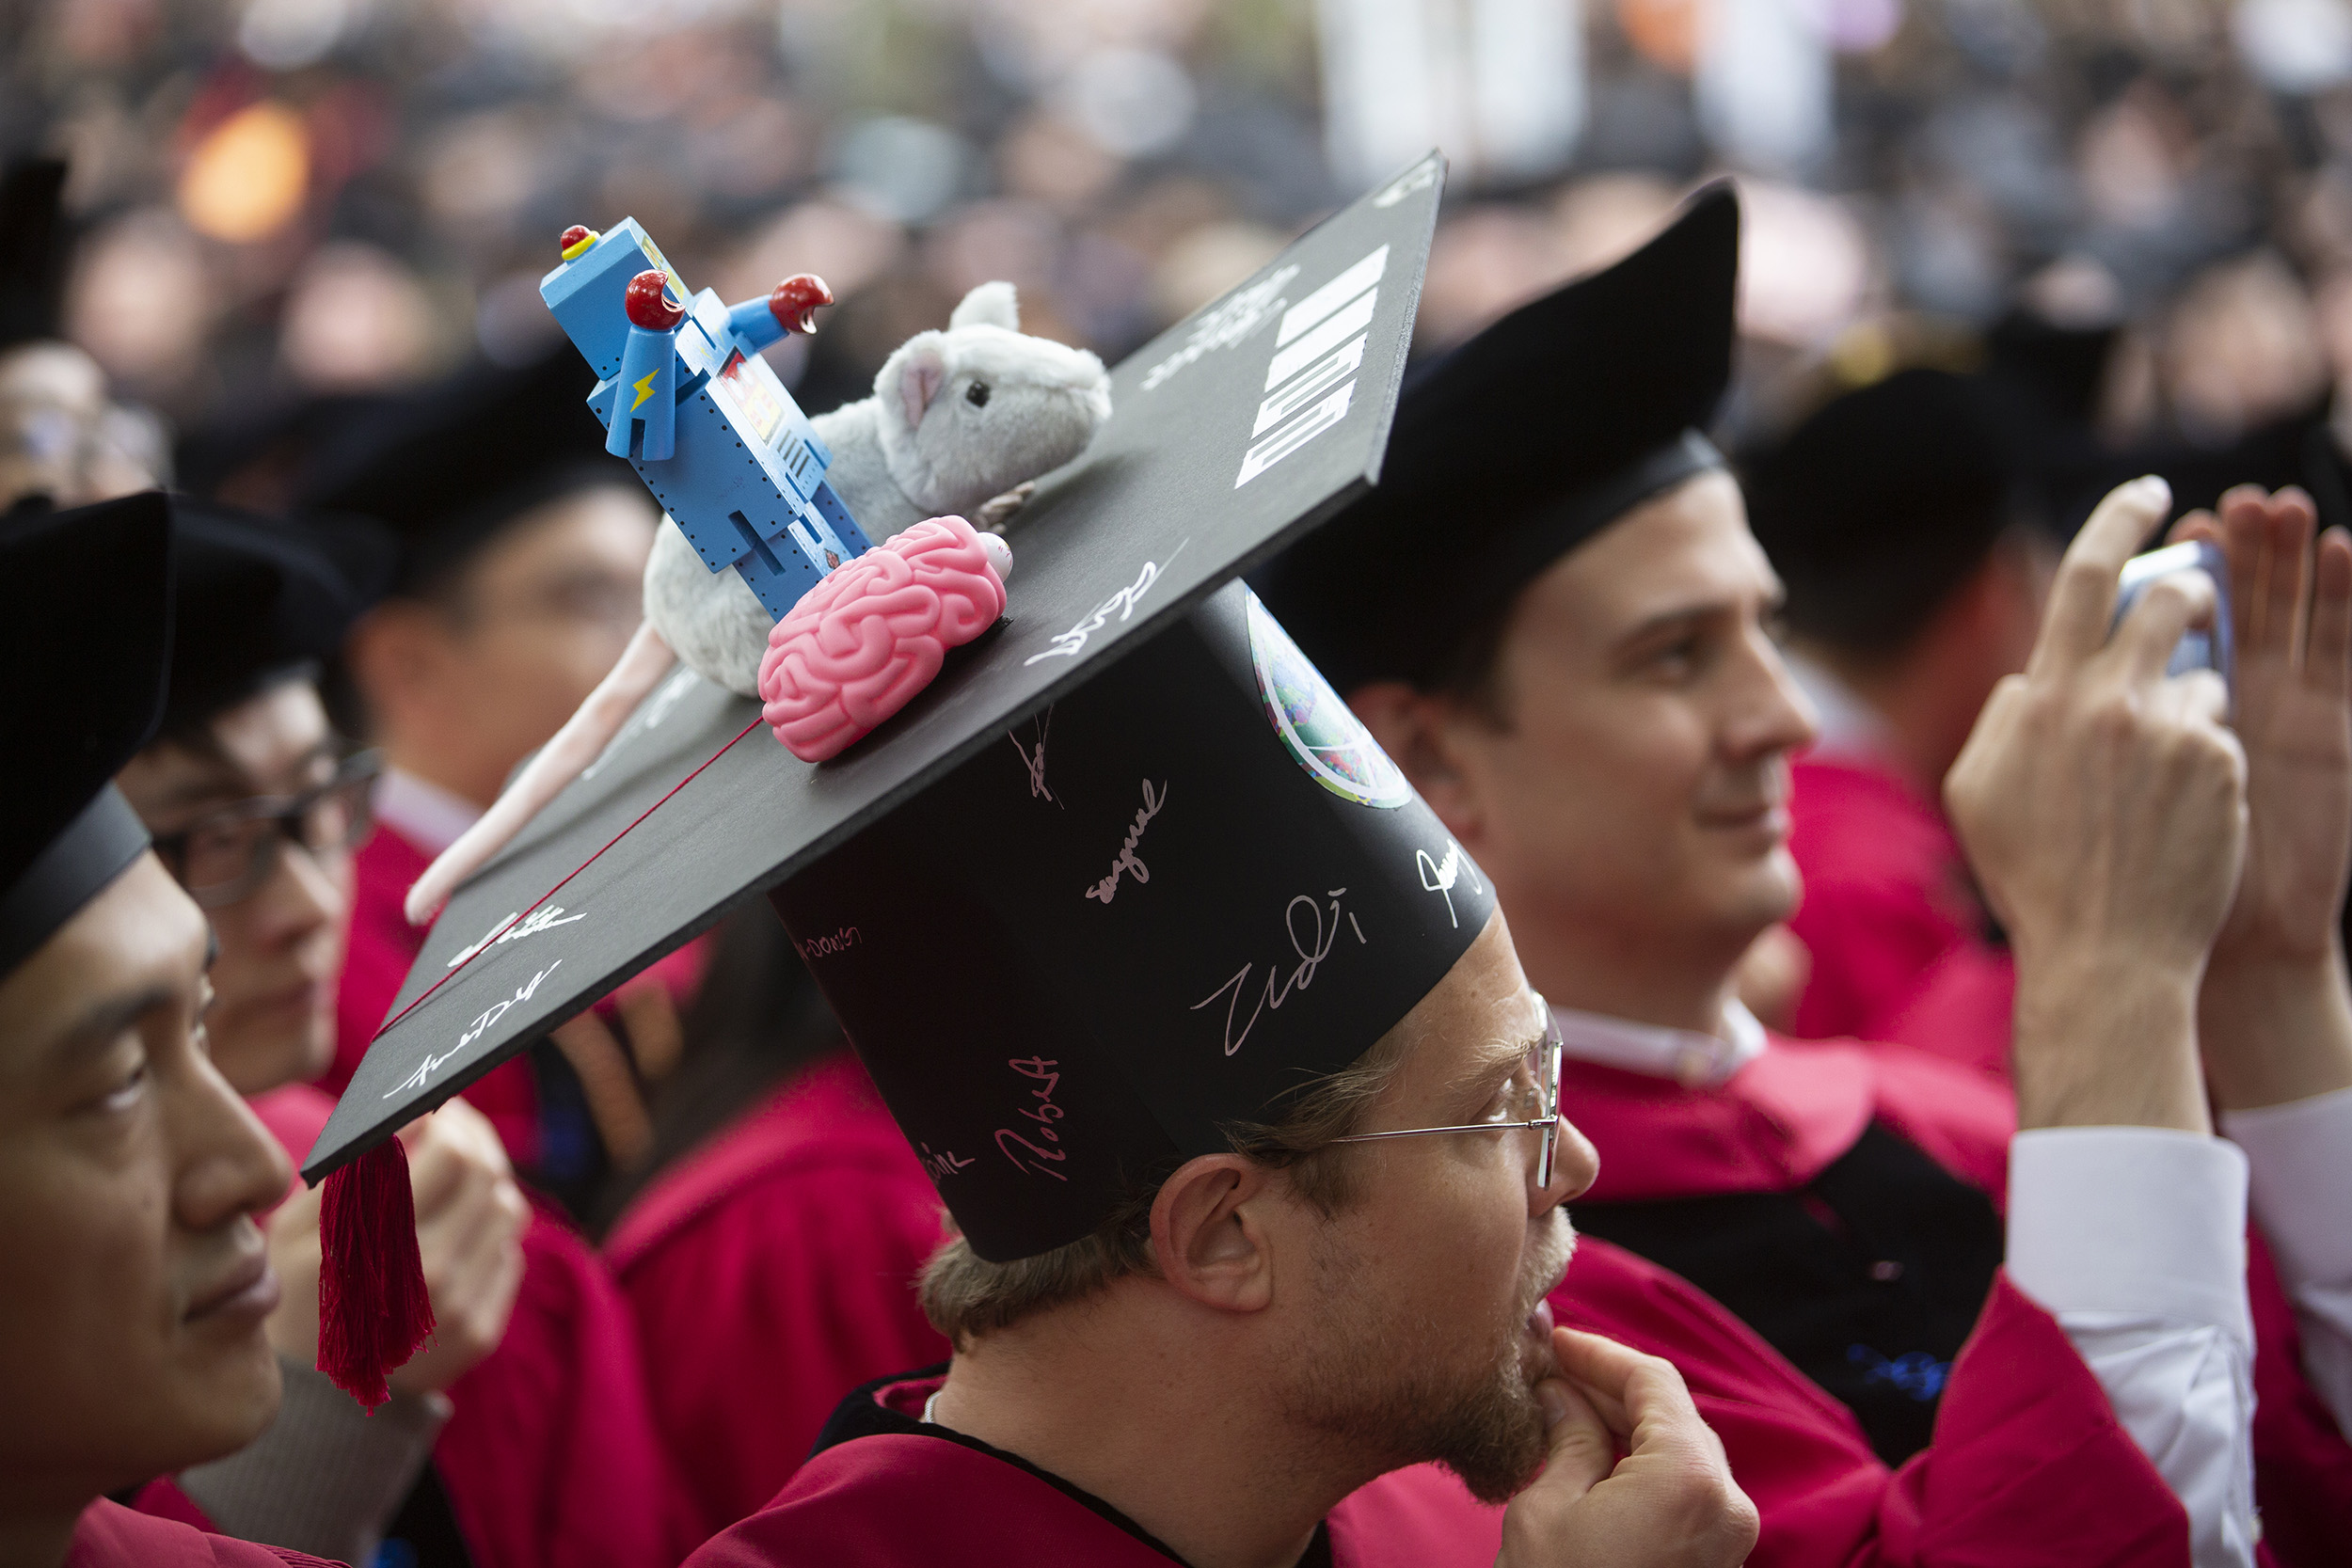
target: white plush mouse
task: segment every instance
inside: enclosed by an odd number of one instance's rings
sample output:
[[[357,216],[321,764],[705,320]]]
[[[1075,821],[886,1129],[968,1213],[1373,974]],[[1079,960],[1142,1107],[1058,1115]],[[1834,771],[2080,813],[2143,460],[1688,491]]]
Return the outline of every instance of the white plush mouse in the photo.
[[[983,529],[1001,521],[1025,500],[1033,479],[1077,457],[1111,413],[1107,372],[1094,354],[1019,332],[1015,288],[997,280],[975,287],[954,309],[947,330],[920,332],[894,352],[877,375],[874,394],[810,421],[834,455],[826,479],[875,546],[930,516],[961,515]],[[734,570],[710,571],[675,526],[659,529],[644,578],[644,621],[612,670],[483,816],[426,870],[404,901],[408,920],[422,925],[458,885],[491,858],[598,754],[676,661],[739,695],[756,697],[758,670],[773,622]],[[1010,550],[993,539],[989,553],[1001,577],[1010,570]]]
[[[811,423],[834,454],[827,479],[870,540],[876,544],[928,517],[955,515],[985,528],[1009,507],[982,517],[988,504],[1080,454],[1110,412],[1107,373],[1094,354],[1019,332],[1015,288],[999,280],[978,285],[954,309],[947,330],[921,332],[898,348],[878,372],[872,396],[815,418]],[[733,570],[709,571],[678,529],[661,529],[645,570],[644,603],[647,621],[682,661],[705,677],[743,696],[754,696],[771,620],[755,596]]]

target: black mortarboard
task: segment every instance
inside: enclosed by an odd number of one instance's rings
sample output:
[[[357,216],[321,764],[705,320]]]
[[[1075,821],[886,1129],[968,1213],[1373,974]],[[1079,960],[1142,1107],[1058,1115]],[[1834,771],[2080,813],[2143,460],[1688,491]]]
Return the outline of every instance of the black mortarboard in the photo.
[[[1470,634],[1548,565],[1642,501],[1724,460],[1702,433],[1731,374],[1740,210],[1730,184],[1703,189],[1664,231],[1629,258],[1517,310],[1415,375],[1400,402],[1379,487],[1256,578],[1266,600],[1343,692],[1375,678],[1435,681]]]
[[[878,732],[829,763],[800,765],[755,727],[759,708],[679,670],[651,695],[600,759],[451,903],[305,1168],[316,1180],[753,895],[772,890],[913,1142],[930,1147],[945,1195],[983,1252],[1007,1257],[1071,1239],[1100,1220],[1109,1180],[1180,1152],[1371,1047],[1469,946],[1490,908],[1477,876],[1361,729],[1232,578],[1359,494],[1378,471],[1434,222],[1442,166],[1434,156],[1295,242],[1255,277],[1113,371],[1113,414],[1084,458],[1045,480],[1014,528],[1009,619],[951,658],[933,685]],[[1017,1057],[1069,1065],[1048,1095],[1072,1173],[1060,1181],[1016,1167],[993,1135],[1047,1085],[1005,1064]]]
[[[171,634],[171,541],[167,502],[157,493],[67,511],[26,503],[0,516],[0,732],[8,735],[8,811],[0,816],[0,976],[13,970],[145,850],[148,834],[110,781],[151,735],[162,714]]]
[[[0,351],[25,341],[56,338],[71,234],[60,201],[68,166],[54,158],[12,162],[0,176]]]
[[[314,516],[296,523],[183,498],[173,505],[177,553],[175,623],[167,729],[176,732],[199,723],[251,694],[277,673],[331,657],[360,612],[389,585],[397,556],[397,543],[378,525],[359,517]]]
[[[1279,1120],[1291,1096],[1348,1066],[1435,987],[1486,925],[1493,901],[1478,872],[1345,705],[1245,585],[1233,583],[1047,710],[1043,721],[992,746],[770,895],[880,1090],[977,1252],[997,1261],[1033,1255],[1087,1236],[1149,1175],[1231,1145],[1228,1128]]]
[[[361,515],[389,526],[402,541],[402,557],[394,586],[403,593],[420,592],[459,566],[507,525],[548,501],[597,483],[638,486],[626,462],[607,455],[595,419],[581,419],[581,406],[597,377],[567,344],[519,369],[478,365],[371,413],[319,455],[299,500],[303,509]]]
[[[2017,474],[1991,389],[1979,380],[1929,368],[1907,369],[1829,403],[1746,468],[1745,486],[1751,526],[1788,587],[1788,620],[1796,632],[1858,655],[1883,654],[1899,648],[1981,563],[2017,515],[2012,498]]]

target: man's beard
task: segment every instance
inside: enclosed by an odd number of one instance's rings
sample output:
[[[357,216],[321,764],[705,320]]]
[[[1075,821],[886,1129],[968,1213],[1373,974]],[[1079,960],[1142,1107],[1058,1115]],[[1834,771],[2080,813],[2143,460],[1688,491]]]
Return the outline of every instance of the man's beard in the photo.
[[[1549,1342],[1537,1347],[1526,1331],[1527,1321],[1564,1272],[1575,1241],[1565,1214],[1557,1211],[1526,1259],[1519,1289],[1508,1321],[1478,1325],[1486,1353],[1479,1370],[1465,1376],[1451,1356],[1440,1366],[1415,1349],[1460,1340],[1465,1326],[1457,1323],[1375,1323],[1368,1293],[1351,1286],[1361,1275],[1354,1261],[1330,1255],[1321,1264],[1331,1301],[1347,1304],[1335,1310],[1304,1375],[1283,1391],[1286,1415],[1306,1427],[1342,1439],[1383,1460],[1382,1470],[1432,1461],[1452,1469],[1478,1499],[1502,1504],[1534,1479],[1548,1454],[1548,1431],[1534,1386],[1559,1373]]]

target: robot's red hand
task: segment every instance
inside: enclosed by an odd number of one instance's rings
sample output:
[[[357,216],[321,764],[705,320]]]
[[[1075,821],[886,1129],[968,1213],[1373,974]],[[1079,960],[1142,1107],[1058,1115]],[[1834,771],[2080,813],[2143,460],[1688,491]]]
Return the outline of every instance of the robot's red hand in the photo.
[[[777,321],[788,331],[797,330],[804,334],[813,334],[816,329],[812,313],[817,307],[832,305],[834,301],[834,293],[821,278],[811,273],[789,276],[776,286],[770,298],[770,309]]]
[[[631,277],[625,293],[625,308],[629,320],[636,326],[656,332],[674,329],[683,319],[685,310],[667,297],[668,276],[660,269],[647,269]]]

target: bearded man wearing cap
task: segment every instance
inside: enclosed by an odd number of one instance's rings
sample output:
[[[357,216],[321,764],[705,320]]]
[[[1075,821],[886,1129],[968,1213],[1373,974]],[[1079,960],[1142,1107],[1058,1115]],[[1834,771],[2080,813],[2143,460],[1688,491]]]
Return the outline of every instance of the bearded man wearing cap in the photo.
[[[956,1349],[949,1365],[880,1379],[845,1399],[806,1463],[771,1506],[706,1544],[695,1564],[1039,1560],[1207,1564],[1502,1562],[1740,1562],[1753,1537],[1753,1514],[1665,1363],[1554,1325],[1544,1302],[1572,1245],[1561,1202],[1591,1180],[1589,1148],[1554,1116],[1552,1036],[1475,869],[1255,597],[1236,583],[1054,705],[1047,800],[1024,755],[1000,746],[952,770],[771,895],[907,1139],[924,1158],[959,1229],[924,1273],[923,1307]],[[1445,863],[1459,879],[1449,895],[1426,886],[1420,867]]]
[[[2348,555],[2328,543],[2312,657],[2240,689],[2241,715],[2293,708],[2302,728],[2223,729],[2218,682],[2158,678],[2198,590],[2176,584],[2104,641],[2122,562],[2165,513],[2160,481],[2111,495],[2073,547],[2026,678],[2003,688],[1947,786],[1963,839],[2020,954],[2015,1101],[1985,1075],[1915,1051],[1771,1037],[1734,1000],[1734,970],[1754,938],[1794,908],[1800,885],[1787,851],[1787,757],[1812,738],[1816,721],[1772,641],[1780,586],[1746,528],[1737,486],[1701,434],[1730,372],[1739,214],[1729,190],[1711,190],[1633,258],[1507,317],[1406,389],[1379,490],[1287,557],[1264,591],[1495,884],[1532,978],[1550,999],[1569,1053],[1564,1106],[1600,1150],[1601,1174],[1576,1218],[1711,1294],[1789,1358],[1788,1398],[1837,1399],[1851,1436],[1898,1469],[1847,1496],[1852,1528],[1997,1544],[2001,1561],[2104,1560],[2167,1544],[2204,1564],[2252,1560],[2245,1216],[2249,1156],[2261,1216],[2322,1286],[2352,1276],[2338,1226],[2295,1207],[2286,1188],[2321,1166],[2340,1193],[2352,1137],[2310,1127],[2352,1113],[2352,1036],[2338,967],[2313,995],[2288,985],[2271,863],[2315,838],[2332,865],[2352,816],[2352,745],[2343,734]],[[1783,1531],[1820,1528],[1820,1494],[1778,1490],[1789,1452],[1754,1446],[1755,1406],[1684,1365],[1765,1517],[1759,1559],[1787,1560]],[[2200,979],[2279,987],[2202,1037],[2209,1055],[2272,1065],[2264,1099],[2222,1102],[2234,1144],[2214,1139],[2198,1063]],[[2319,1431],[2265,1455],[2265,1500],[2274,1513],[2333,1502],[2279,1474],[2334,1439]],[[2325,786],[2300,819],[2264,787],[2294,760]],[[2305,1363],[2323,1390],[2344,1334],[2307,1312]],[[2033,1465],[2063,1470],[2100,1508],[2033,1499]],[[2254,867],[2238,886],[2239,775],[2251,762]],[[1573,1270],[1557,1300],[1567,1316],[1597,1303]],[[1998,1525],[1957,1502],[2008,1492]],[[1640,1317],[1601,1318],[1638,1343],[1657,1344]],[[1407,550],[1442,518],[1446,550]],[[2094,1463],[2092,1433],[2133,1439]],[[2282,531],[2296,502],[2265,502]],[[2267,911],[2249,944],[2247,907]]]
[[[258,1568],[321,1560],[213,1535],[199,1509],[166,1482],[150,1487],[144,1513],[106,1499],[243,1447],[272,1423],[281,1389],[265,1326],[281,1295],[257,1217],[281,1197],[292,1176],[284,1155],[210,1062],[204,1037],[210,944],[203,917],[149,850],[145,832],[109,780],[151,732],[160,715],[168,642],[170,544],[165,499],[150,494],[75,512],[21,507],[0,519],[0,625],[9,676],[0,699],[11,736],[9,809],[0,826],[0,1243],[10,1262],[0,1300],[0,1404],[13,1415],[0,1442],[0,1552],[33,1568]]]
[[[245,1537],[366,1562],[386,1537],[421,1568],[451,1563],[646,1565],[666,1560],[684,1544],[669,1513],[675,1491],[653,1432],[628,1311],[596,1255],[564,1221],[526,1198],[488,1121],[458,1102],[406,1130],[418,1229],[437,1324],[432,1344],[390,1375],[389,1402],[368,1412],[319,1371],[319,1193],[296,1185],[266,1221],[272,1257],[287,1291],[268,1322],[288,1397],[262,1441],[177,1479],[219,1527]],[[335,984],[352,895],[352,847],[367,832],[375,754],[354,752],[333,733],[316,685],[318,671],[384,583],[392,543],[361,518],[323,516],[295,524],[182,499],[172,506],[177,563],[168,697],[158,735],[123,768],[118,785],[152,833],[164,866],[206,913],[216,938],[210,1058],[294,1159],[309,1151],[334,1102],[313,1085],[334,1052]]]

